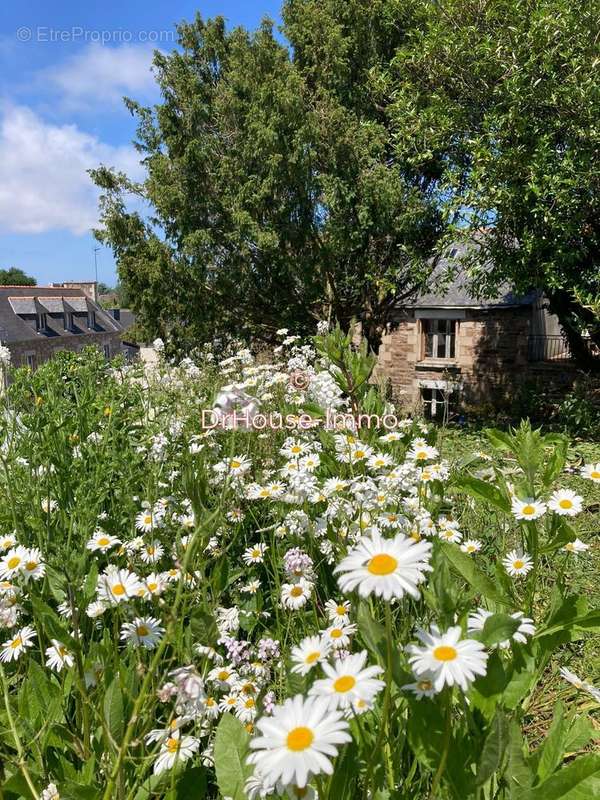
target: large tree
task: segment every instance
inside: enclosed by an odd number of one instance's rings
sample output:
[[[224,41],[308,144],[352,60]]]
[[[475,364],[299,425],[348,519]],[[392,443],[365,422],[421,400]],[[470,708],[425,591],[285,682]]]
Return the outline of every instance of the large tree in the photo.
[[[403,87],[396,97],[395,115],[403,135],[399,147],[446,161],[446,200],[463,209],[465,236],[477,236],[478,247],[473,249],[468,267],[480,294],[493,294],[503,282],[523,291],[538,287],[547,295],[550,310],[557,315],[580,365],[598,370],[600,363],[589,340],[600,348],[600,153],[600,5],[582,0],[497,0],[488,3],[469,0],[440,0],[427,6],[427,17],[403,53],[402,62],[390,65],[390,79]],[[412,130],[407,124],[407,116],[413,118]]]
[[[34,286],[38,283],[35,278],[27,275],[22,269],[15,267],[11,267],[6,269],[0,269],[0,285],[29,286]]]
[[[147,179],[138,185],[102,166],[91,174],[103,191],[101,239],[113,247],[122,281],[127,285],[141,324],[148,335],[164,334],[182,347],[221,330],[269,338],[280,325],[307,332],[325,315],[347,327],[352,317],[359,319],[372,346],[376,348],[398,301],[413,296],[431,270],[429,260],[449,225],[439,200],[439,182],[444,163],[434,157],[419,163],[396,148],[397,125],[389,116],[398,87],[389,81],[389,64],[406,43],[409,30],[421,24],[424,4],[385,0],[288,0],[283,8],[285,43],[280,42],[267,21],[253,34],[239,28],[228,32],[221,18],[179,26],[179,48],[170,54],[156,53],[154,66],[163,101],[152,109],[127,101],[138,122],[138,147],[147,169]],[[151,210],[147,218],[128,206],[127,193],[139,196]]]

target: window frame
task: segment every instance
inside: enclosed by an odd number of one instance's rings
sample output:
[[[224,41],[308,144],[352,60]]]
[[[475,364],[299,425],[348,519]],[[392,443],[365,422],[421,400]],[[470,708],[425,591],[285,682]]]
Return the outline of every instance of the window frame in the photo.
[[[459,325],[459,320],[454,317],[439,317],[424,317],[420,318],[421,332],[421,360],[455,362],[457,358],[457,348]],[[431,336],[431,355],[427,352]],[[442,322],[446,330],[439,330]],[[442,348],[444,354],[440,355]],[[439,340],[443,337],[442,342]]]

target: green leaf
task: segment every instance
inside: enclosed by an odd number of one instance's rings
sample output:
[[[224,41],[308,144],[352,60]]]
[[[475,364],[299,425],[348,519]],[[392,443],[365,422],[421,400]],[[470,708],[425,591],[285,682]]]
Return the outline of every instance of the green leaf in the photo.
[[[568,447],[568,438],[559,435],[555,435],[551,438],[548,436],[544,438],[544,442],[551,442],[555,444],[551,455],[542,474],[542,482],[545,488],[549,488],[560,474],[562,471],[566,462]]]
[[[522,800],[597,800],[600,796],[600,754],[591,754],[582,756],[563,768],[533,789],[524,794]]]
[[[444,557],[448,560],[450,564],[476,592],[497,603],[504,606],[511,606],[511,602],[496,586],[475,564],[473,558],[464,553],[456,546],[450,543],[446,543],[443,548]]]
[[[543,781],[553,773],[559,765],[564,755],[565,731],[564,708],[562,703],[558,702],[554,708],[552,724],[542,744],[538,750],[534,755],[537,759],[537,775],[539,780]]]
[[[486,429],[485,433],[488,439],[494,448],[498,450],[507,450],[513,453],[514,445],[513,437],[509,433],[496,429]]]
[[[507,750],[508,756],[508,766],[506,772],[506,779],[508,783],[511,800],[523,800],[525,791],[527,791],[533,782],[533,774],[528,762],[528,758],[525,752],[526,746],[519,726],[515,720],[509,723],[509,741]]]
[[[104,715],[107,727],[113,742],[118,745],[123,737],[124,731],[124,708],[123,697],[120,685],[119,675],[116,675],[110,684],[105,694],[103,703]]]
[[[249,736],[241,722],[231,714],[223,714],[217,728],[214,746],[214,760],[218,787],[223,797],[230,797],[234,800],[245,800],[244,784],[252,769],[246,765],[246,758],[248,750]]]
[[[367,602],[361,601],[358,608],[357,617],[357,623],[361,637],[369,650],[378,658],[381,656],[381,644],[385,638],[385,631],[382,625],[377,622],[374,618]]]
[[[478,638],[487,646],[491,647],[499,643],[510,639],[520,625],[520,620],[506,614],[498,613],[491,616],[486,619],[484,626]]]
[[[481,786],[492,777],[493,774],[501,767],[508,744],[509,740],[509,725],[505,712],[499,708],[496,713],[492,722],[491,727],[484,743],[478,766],[475,780],[477,785]]]
[[[489,503],[500,510],[506,513],[510,512],[510,503],[506,496],[495,486],[488,482],[481,480],[470,475],[466,475],[459,478],[454,482],[454,486],[475,498]]]
[[[353,798],[356,787],[359,769],[359,754],[357,744],[352,740],[344,749],[334,766],[334,772],[328,790],[328,796],[332,798],[338,798],[342,800]]]
[[[41,622],[42,626],[48,637],[59,641],[70,649],[79,650],[79,643],[71,635],[56,612],[38,597],[32,596],[31,601],[35,617]]]

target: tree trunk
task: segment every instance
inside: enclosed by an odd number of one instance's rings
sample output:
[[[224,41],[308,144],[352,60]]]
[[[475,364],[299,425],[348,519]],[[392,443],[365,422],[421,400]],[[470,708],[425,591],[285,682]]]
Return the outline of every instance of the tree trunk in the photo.
[[[573,357],[579,367],[589,372],[600,373],[600,357],[594,354],[591,344],[600,349],[600,322],[591,311],[577,302],[567,290],[556,290],[548,294],[550,312],[557,316]],[[580,327],[582,323],[587,327],[590,335],[589,339],[583,335]]]

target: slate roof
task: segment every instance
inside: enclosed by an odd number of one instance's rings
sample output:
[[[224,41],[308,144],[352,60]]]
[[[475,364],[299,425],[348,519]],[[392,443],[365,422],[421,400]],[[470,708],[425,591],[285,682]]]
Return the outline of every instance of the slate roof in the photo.
[[[79,289],[69,289],[61,287],[13,286],[0,286],[0,340],[7,344],[28,341],[38,341],[44,338],[59,338],[75,337],[91,333],[107,333],[122,332],[123,327]],[[38,310],[47,314],[47,330],[37,332],[35,328],[35,316]],[[64,310],[74,312],[72,329],[68,330],[64,329]],[[95,312],[95,326],[91,331],[87,326],[87,315],[88,309]]]
[[[412,302],[405,306],[411,308],[507,308],[533,304],[539,295],[538,291],[533,291],[523,296],[515,294],[508,285],[501,287],[495,297],[482,299],[474,297],[468,288],[468,279],[466,275],[458,270],[452,279],[448,282],[445,276],[455,260],[459,259],[466,251],[470,245],[458,243],[449,248],[447,256],[440,259],[433,275],[429,290],[421,294]],[[439,286],[436,291],[436,281]]]

